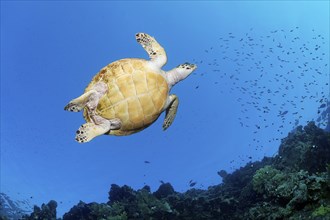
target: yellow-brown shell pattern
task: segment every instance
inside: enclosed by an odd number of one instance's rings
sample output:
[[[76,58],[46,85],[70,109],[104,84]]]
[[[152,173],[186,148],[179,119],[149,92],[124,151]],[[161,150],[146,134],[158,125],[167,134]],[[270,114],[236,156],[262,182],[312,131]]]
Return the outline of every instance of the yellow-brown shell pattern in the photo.
[[[122,123],[121,129],[109,131],[109,134],[118,135],[128,135],[142,130],[150,125],[158,118],[162,111],[167,100],[169,89],[166,79],[160,74],[155,72],[148,67],[146,60],[138,59],[124,59],[112,63],[103,68],[93,79],[86,89],[85,92],[91,89],[94,84],[100,81],[105,82],[108,86],[108,92],[100,100],[96,110],[97,114],[107,119],[119,118]],[[91,121],[85,108],[84,115],[87,122]]]

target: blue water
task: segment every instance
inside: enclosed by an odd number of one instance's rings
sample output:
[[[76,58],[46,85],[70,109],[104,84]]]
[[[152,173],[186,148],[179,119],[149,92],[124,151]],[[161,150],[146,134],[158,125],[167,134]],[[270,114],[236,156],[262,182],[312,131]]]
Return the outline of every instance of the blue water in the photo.
[[[282,1],[251,2],[247,1],[193,2],[124,2],[60,1],[54,2],[30,1],[1,1],[1,190],[13,199],[24,200],[31,205],[45,203],[52,199],[58,200],[58,216],[62,215],[80,200],[87,202],[106,202],[111,183],[128,185],[137,189],[149,184],[154,192],[162,181],[170,182],[176,191],[183,192],[190,188],[189,181],[197,182],[194,187],[203,189],[222,182],[216,172],[223,169],[230,173],[248,162],[275,155],[282,138],[297,125],[305,125],[307,121],[316,120],[323,108],[318,108],[329,99],[329,1],[286,2]],[[140,31],[154,36],[167,52],[168,62],[163,69],[169,70],[184,62],[196,63],[199,67],[194,73],[171,90],[181,99],[176,120],[166,132],[162,131],[163,114],[152,126],[141,132],[127,137],[101,136],[86,144],[78,144],[74,139],[76,129],[84,122],[81,113],[64,112],[63,108],[70,100],[80,95],[95,74],[107,64],[122,58],[133,57],[148,59],[147,54],[136,41],[134,35]],[[324,128],[329,119],[322,119],[319,126]]]

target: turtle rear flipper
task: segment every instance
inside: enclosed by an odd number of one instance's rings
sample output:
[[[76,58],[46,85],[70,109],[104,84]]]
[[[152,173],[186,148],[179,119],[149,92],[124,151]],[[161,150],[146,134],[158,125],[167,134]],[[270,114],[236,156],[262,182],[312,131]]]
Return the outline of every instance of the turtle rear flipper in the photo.
[[[70,101],[64,108],[64,110],[75,112],[78,112],[84,109],[85,105],[86,106],[88,107],[90,111],[94,111],[95,107],[96,108],[100,98],[106,93],[107,89],[107,85],[103,82],[99,82],[94,85],[92,89],[77,98]]]
[[[78,112],[82,110],[86,105],[89,100],[89,98],[94,92],[95,94],[95,90],[90,90],[77,98],[70,101],[64,108],[64,110],[74,112]]]
[[[99,124],[91,123],[86,123],[81,126],[80,127],[76,132],[76,138],[75,138],[77,142],[82,143],[88,142],[94,138],[100,135],[102,135],[110,131],[111,130],[116,130],[121,128],[121,121],[118,119],[114,119],[108,120],[96,115],[92,118]]]

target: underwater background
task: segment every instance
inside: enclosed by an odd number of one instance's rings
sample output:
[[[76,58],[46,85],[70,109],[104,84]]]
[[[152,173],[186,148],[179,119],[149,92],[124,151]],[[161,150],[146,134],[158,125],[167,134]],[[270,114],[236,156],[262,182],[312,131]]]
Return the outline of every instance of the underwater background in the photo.
[[[303,210],[308,218],[328,218],[330,213],[329,166],[330,161],[329,84],[329,1],[186,1],[176,2],[126,1],[122,2],[88,1],[1,1],[1,213],[2,219],[19,219],[24,214],[31,215],[30,219],[54,219],[54,209],[58,219],[75,207],[64,219],[265,219],[288,218]],[[84,121],[81,113],[66,112],[62,109],[70,100],[80,95],[96,73],[107,64],[122,58],[149,58],[134,38],[137,32],[149,33],[164,47],[169,60],[163,69],[167,71],[185,62],[195,63],[199,67],[194,73],[171,90],[180,100],[177,116],[169,129],[162,132],[163,115],[151,126],[137,134],[121,137],[103,135],[83,145],[74,141],[75,131]],[[42,209],[32,206],[45,204]],[[241,189],[245,192],[244,196],[238,193]]]

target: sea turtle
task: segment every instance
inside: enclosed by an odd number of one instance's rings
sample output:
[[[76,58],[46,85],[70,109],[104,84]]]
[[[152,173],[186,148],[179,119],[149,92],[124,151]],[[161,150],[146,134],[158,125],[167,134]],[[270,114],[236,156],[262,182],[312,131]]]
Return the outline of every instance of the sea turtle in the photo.
[[[176,114],[179,102],[177,96],[173,94],[169,95],[169,91],[175,84],[184,79],[196,69],[197,65],[186,63],[182,64],[167,72],[161,70],[167,61],[167,57],[165,51],[154,38],[145,33],[136,33],[136,39],[148,53],[150,60],[133,58],[121,59],[110,64],[101,69],[99,73],[95,75],[91,82],[87,87],[83,95],[69,102],[64,109],[70,111],[77,112],[84,110],[84,117],[87,123],[83,124],[76,132],[76,141],[82,143],[90,141],[95,137],[104,134],[121,136],[135,133],[144,129],[153,123],[159,116],[162,112],[166,110],[165,118],[162,129],[166,130],[172,123]]]

